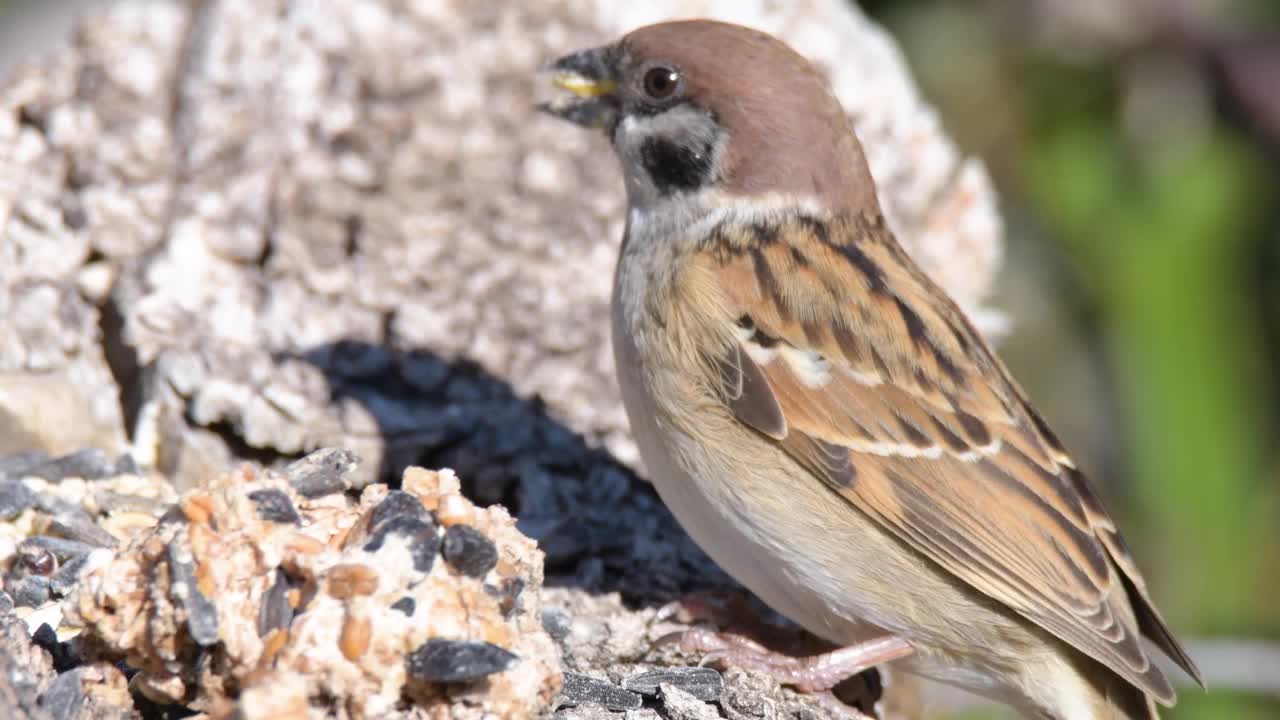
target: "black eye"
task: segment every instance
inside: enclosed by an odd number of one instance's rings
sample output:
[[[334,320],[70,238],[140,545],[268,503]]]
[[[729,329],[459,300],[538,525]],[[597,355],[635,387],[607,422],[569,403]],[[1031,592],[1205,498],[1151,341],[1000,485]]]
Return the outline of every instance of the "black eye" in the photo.
[[[678,88],[680,77],[679,73],[673,69],[666,67],[655,67],[646,72],[643,79],[643,90],[652,100],[663,100],[669,98]]]

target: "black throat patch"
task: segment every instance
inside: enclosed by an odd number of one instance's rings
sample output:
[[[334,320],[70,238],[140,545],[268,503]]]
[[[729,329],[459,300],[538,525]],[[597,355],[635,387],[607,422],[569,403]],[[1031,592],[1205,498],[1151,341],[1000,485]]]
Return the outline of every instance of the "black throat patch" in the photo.
[[[695,190],[708,182],[712,171],[712,148],[710,143],[695,147],[691,147],[660,138],[650,138],[645,140],[640,149],[640,160],[659,192],[665,196],[675,192]]]

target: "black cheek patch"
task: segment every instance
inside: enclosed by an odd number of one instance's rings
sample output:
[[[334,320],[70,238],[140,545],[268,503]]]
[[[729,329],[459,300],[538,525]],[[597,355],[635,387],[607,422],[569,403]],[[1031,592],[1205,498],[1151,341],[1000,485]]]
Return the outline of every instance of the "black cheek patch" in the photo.
[[[711,149],[709,145],[702,146],[695,149],[663,139],[651,138],[644,141],[640,149],[640,160],[659,192],[665,195],[678,191],[689,191],[699,188],[707,182],[711,173]]]

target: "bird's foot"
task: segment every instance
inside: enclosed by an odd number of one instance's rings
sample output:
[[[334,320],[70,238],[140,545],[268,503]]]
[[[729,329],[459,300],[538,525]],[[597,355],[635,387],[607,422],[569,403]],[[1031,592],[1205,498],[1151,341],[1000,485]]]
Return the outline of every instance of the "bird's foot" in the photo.
[[[827,694],[843,681],[879,664],[903,657],[911,653],[911,648],[903,639],[893,636],[878,638],[820,654],[801,657],[790,656],[773,651],[746,637],[717,631],[705,626],[695,626],[672,636],[686,652],[703,654],[702,665],[714,664],[724,667],[735,667],[768,675],[781,683],[806,693]]]

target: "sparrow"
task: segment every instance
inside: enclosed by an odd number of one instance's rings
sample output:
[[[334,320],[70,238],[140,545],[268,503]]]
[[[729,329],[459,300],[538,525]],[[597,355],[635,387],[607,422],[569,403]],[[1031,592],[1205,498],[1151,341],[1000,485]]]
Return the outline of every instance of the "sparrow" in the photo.
[[[569,54],[549,66],[562,93],[542,109],[573,123],[605,131],[620,162],[628,206],[611,307],[612,339],[623,400],[644,465],[661,498],[696,542],[731,575],[777,612],[862,659],[902,656],[893,666],[1007,703],[1033,719],[1157,719],[1156,703],[1172,706],[1176,694],[1152,656],[1155,647],[1199,683],[1197,666],[1163,621],[1114,522],[1072,458],[966,315],[904,252],[886,223],[854,126],[818,70],[793,49],[766,33],[722,22],[695,20],[643,26],[612,44]]]

